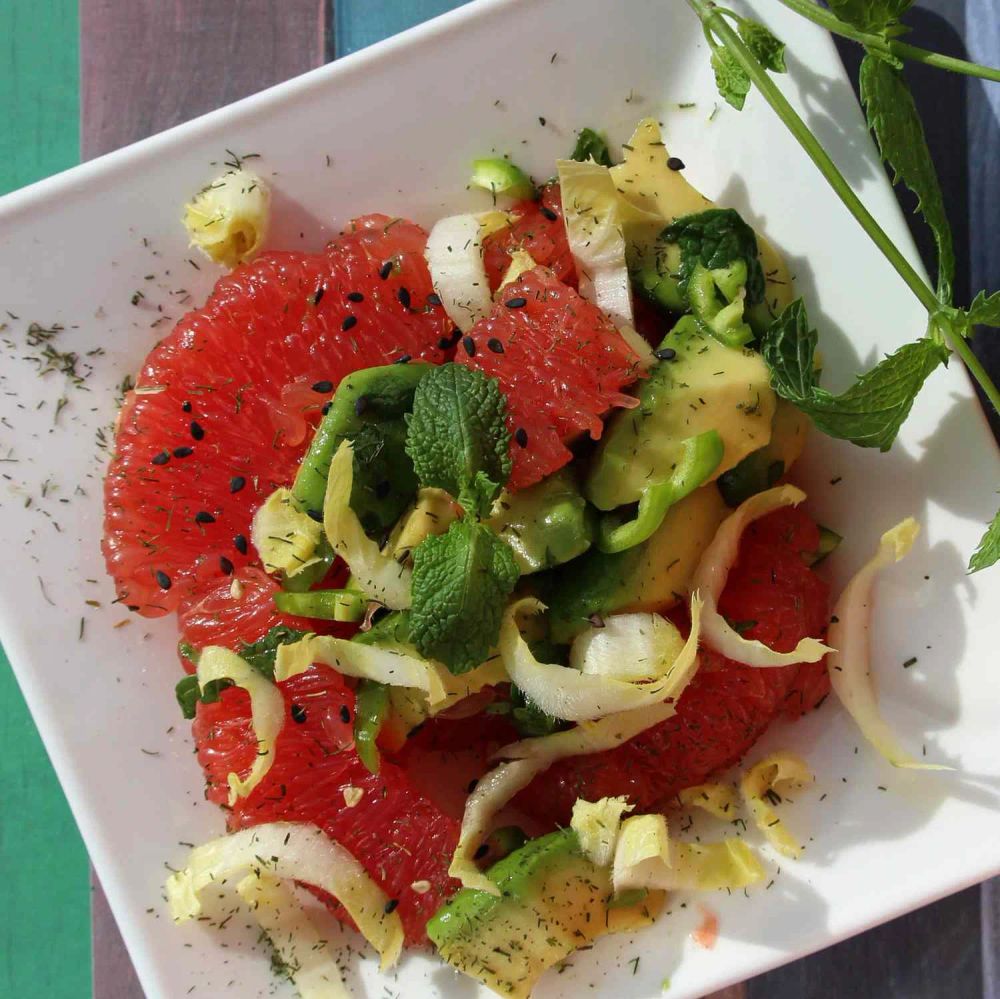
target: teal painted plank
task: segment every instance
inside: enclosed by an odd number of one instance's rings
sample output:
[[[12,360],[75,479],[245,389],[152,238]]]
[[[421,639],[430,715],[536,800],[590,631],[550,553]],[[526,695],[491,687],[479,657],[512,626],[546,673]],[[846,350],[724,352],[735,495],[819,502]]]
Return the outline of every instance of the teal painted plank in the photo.
[[[3,110],[3,127],[0,131],[0,195],[76,164],[79,158],[77,0],[4,0],[0,5],[0,106]]]
[[[334,49],[337,57],[349,54],[424,21],[462,5],[458,0],[395,0],[391,3],[373,3],[368,0],[355,0],[348,2],[337,0],[335,4],[334,35]]]
[[[0,917],[0,995],[68,999],[80,999],[90,993],[89,887],[87,855],[42,745],[4,655],[0,651],[0,784],[4,789],[6,805],[0,810],[0,872],[4,885]],[[4,0],[0,5],[0,105],[5,119],[0,134],[0,195],[76,164],[79,151],[77,25],[76,0]]]

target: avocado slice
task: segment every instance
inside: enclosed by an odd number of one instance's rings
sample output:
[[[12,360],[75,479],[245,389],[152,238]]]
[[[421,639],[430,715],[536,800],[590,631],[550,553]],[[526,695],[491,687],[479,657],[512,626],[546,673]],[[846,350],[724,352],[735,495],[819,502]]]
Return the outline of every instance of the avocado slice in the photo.
[[[621,552],[608,553],[593,549],[580,558],[548,575],[541,596],[548,606],[551,637],[556,642],[567,643],[588,626],[591,616],[630,611],[663,611],[685,598],[690,579],[706,546],[729,511],[715,484],[711,483],[696,490],[669,509],[657,530],[644,542]]]
[[[594,533],[594,515],[581,493],[571,472],[563,469],[529,488],[512,494],[503,492],[495,505],[493,514],[486,522],[512,549],[522,575],[533,573],[567,562],[586,552],[591,545]]]
[[[771,387],[768,368],[759,353],[723,345],[691,315],[683,316],[662,343],[658,354],[663,357],[640,387],[638,408],[619,411],[610,421],[594,459],[585,487],[587,498],[602,511],[638,501],[648,486],[669,480],[682,456],[684,441],[710,430],[717,431],[724,445],[723,457],[710,477],[715,478],[736,465],[745,456],[769,442],[776,397]]]
[[[530,841],[495,864],[485,873],[501,889],[499,897],[474,889],[461,889],[439,909],[427,924],[427,934],[445,960],[499,994],[514,999],[526,999],[540,976],[548,969],[603,934],[636,928],[652,921],[662,903],[663,893],[652,893],[632,905],[608,907],[612,897],[610,870],[595,865],[583,854],[575,831],[566,829]]]

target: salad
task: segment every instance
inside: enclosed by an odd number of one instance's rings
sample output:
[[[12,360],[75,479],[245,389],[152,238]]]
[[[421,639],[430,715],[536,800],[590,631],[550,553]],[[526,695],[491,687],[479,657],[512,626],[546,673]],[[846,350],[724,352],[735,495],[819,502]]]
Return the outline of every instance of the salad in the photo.
[[[803,838],[777,809],[783,787],[812,781],[808,763],[787,750],[742,763],[770,723],[818,709],[832,689],[873,746],[898,767],[933,767],[909,755],[880,717],[871,682],[867,635],[875,574],[907,553],[918,530],[912,519],[895,526],[835,602],[817,567],[837,546],[839,535],[811,519],[788,476],[806,443],[809,421],[775,373],[790,344],[813,366],[814,342],[781,254],[732,209],[714,205],[691,186],[653,119],[642,120],[615,163],[605,139],[590,128],[540,187],[507,158],[475,161],[469,197],[480,209],[438,220],[429,231],[403,218],[358,217],[322,253],[263,251],[271,208],[267,185],[241,162],[194,196],[183,217],[193,244],[229,271],[150,353],[121,410],[105,491],[104,553],[121,601],[142,616],[177,615],[181,667],[176,700],[191,726],[209,798],[225,811],[227,834],[194,848],[165,889],[176,922],[200,919],[215,896],[234,891],[254,916],[302,997],[346,996],[338,963],[302,900],[307,891],[368,940],[388,970],[406,947],[434,947],[443,960],[504,996],[527,997],[541,975],[602,934],[632,930],[656,920],[669,892],[745,889],[766,880],[766,853],[798,858]],[[685,838],[677,809],[700,809],[719,822],[715,839]]]

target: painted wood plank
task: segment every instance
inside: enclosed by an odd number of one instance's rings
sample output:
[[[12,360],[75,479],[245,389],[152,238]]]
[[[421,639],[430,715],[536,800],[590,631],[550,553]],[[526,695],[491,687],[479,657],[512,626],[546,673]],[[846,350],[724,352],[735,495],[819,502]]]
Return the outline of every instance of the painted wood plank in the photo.
[[[85,159],[137,140],[285,80],[322,63],[325,49],[326,3],[322,0],[242,0],[238,3],[220,3],[215,0],[80,0],[82,153]]]
[[[84,159],[125,145],[314,68],[324,60],[327,22],[326,0],[242,0],[237,4],[187,0],[80,0],[81,116],[81,146]],[[92,922],[93,995],[98,999],[142,999],[143,994],[106,901],[95,878]]]
[[[335,53],[338,57],[351,53],[438,15],[462,5],[467,0],[394,0],[374,3],[369,0],[349,0],[349,2],[337,2],[335,16]]]

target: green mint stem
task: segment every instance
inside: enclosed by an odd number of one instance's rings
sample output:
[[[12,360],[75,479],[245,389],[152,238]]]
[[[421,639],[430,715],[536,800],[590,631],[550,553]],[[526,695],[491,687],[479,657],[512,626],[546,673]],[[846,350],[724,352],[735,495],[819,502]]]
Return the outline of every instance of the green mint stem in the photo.
[[[825,150],[736,32],[725,20],[710,0],[687,0],[707,29],[723,42],[779,117],[809,156],[838,196],[931,315],[937,312],[941,305],[933,290],[921,277],[892,241],[857,196]],[[950,346],[961,358],[995,408],[1000,412],[1000,393],[963,338],[946,324],[942,330]],[[786,0],[797,4],[800,0]]]
[[[986,66],[942,54],[893,39],[888,39],[861,31],[842,21],[827,9],[819,7],[811,0],[779,0],[783,5],[835,34],[853,40],[877,51],[887,51],[897,57],[965,75],[1000,83],[1000,69]]]

